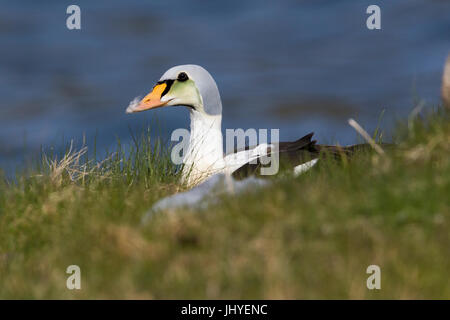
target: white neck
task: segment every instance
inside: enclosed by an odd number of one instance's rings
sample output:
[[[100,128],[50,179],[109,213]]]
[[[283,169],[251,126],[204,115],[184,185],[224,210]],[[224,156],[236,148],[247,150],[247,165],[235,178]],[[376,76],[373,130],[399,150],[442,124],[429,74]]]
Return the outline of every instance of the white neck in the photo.
[[[189,184],[194,184],[223,169],[224,168],[223,145],[223,140],[221,128],[221,115],[208,115],[205,113],[194,110],[190,110],[190,115],[191,120],[190,129],[190,139],[189,146],[183,161],[185,165],[183,169],[183,179]]]

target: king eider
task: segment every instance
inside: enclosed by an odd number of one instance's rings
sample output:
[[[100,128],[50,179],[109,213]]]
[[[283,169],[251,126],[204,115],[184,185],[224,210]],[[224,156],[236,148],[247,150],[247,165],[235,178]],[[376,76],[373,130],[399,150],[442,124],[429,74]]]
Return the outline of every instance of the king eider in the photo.
[[[313,133],[308,134],[293,142],[281,142],[277,144],[262,144],[226,155],[223,151],[223,139],[221,127],[222,113],[222,104],[218,88],[214,79],[203,67],[196,65],[181,65],[173,67],[166,71],[155,85],[152,91],[141,100],[134,100],[127,109],[126,113],[134,113],[166,106],[184,106],[189,108],[190,114],[190,136],[189,145],[183,159],[182,179],[188,186],[193,186],[203,181],[211,175],[221,173],[230,174],[235,178],[242,178],[259,173],[258,169],[262,166],[258,159],[272,154],[276,149],[279,154],[280,162],[284,160],[293,168],[295,174],[300,174],[315,165],[322,150],[336,157],[349,156],[357,149],[366,147],[368,145],[355,145],[343,147],[318,145],[315,140],[312,140]]]

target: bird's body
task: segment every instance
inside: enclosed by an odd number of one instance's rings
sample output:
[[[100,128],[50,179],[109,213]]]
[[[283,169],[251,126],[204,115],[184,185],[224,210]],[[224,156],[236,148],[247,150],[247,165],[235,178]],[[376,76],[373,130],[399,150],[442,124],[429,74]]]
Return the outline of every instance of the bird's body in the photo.
[[[301,173],[311,168],[316,163],[319,156],[324,151],[336,157],[344,155],[351,155],[358,145],[346,147],[326,146],[317,145],[316,141],[312,140],[312,133],[292,142],[286,142],[262,144],[225,155],[223,151],[223,140],[221,124],[222,118],[222,104],[218,88],[212,76],[202,67],[195,65],[180,65],[172,68],[165,72],[152,91],[138,103],[131,103],[126,113],[133,113],[164,106],[176,106],[180,105],[188,107],[190,111],[190,136],[189,145],[183,159],[183,169],[182,176],[185,183],[190,186],[196,185],[212,175],[222,173],[238,178],[258,174],[263,165],[262,157],[273,156],[289,163],[295,173]]]

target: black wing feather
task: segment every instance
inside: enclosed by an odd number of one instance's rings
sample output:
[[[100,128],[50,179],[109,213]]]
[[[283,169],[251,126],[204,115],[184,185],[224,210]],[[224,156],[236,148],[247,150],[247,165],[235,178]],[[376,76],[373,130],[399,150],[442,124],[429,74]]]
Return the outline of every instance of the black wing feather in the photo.
[[[312,132],[295,141],[289,142],[279,142],[279,156],[280,166],[285,165],[292,168],[317,158],[318,158],[322,152],[326,158],[330,156],[336,159],[339,159],[343,157],[351,157],[356,151],[361,151],[372,150],[369,144],[360,144],[342,147],[338,146],[320,145],[316,144],[316,140],[312,140],[313,134],[315,133]],[[252,175],[260,176],[260,168],[263,166],[258,159],[255,163],[247,163],[236,170],[232,174],[235,179],[242,179]],[[271,153],[270,146],[267,151],[270,156]]]

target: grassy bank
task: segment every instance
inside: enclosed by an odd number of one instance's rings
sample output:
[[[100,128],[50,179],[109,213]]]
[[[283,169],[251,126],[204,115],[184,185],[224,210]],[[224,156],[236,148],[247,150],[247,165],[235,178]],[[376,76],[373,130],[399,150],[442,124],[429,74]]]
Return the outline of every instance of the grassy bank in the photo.
[[[51,157],[44,157],[38,167],[18,176],[14,183],[3,178],[0,187],[0,298],[290,298],[450,298],[448,275],[450,266],[450,116],[441,110],[433,113],[421,120],[399,125],[396,136],[398,147],[387,152],[385,156],[374,154],[360,154],[351,165],[323,162],[313,170],[297,178],[287,177],[276,180],[270,187],[240,195],[225,197],[221,203],[201,211],[184,210],[158,215],[146,225],[140,225],[142,216],[156,200],[180,189],[177,177],[167,155],[155,151],[145,135],[136,141],[130,154],[119,150],[100,163],[90,160],[83,149],[56,161]],[[381,290],[370,291],[366,287],[366,267],[373,264],[381,267]],[[65,269],[70,265],[78,265],[81,269],[81,290],[67,290]]]

